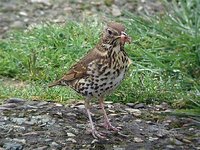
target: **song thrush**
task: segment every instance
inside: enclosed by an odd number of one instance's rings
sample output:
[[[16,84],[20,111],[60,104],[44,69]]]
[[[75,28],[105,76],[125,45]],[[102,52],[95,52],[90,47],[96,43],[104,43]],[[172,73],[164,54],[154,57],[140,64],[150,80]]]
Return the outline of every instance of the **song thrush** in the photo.
[[[71,68],[63,77],[55,82],[48,87],[50,87],[58,85],[69,86],[82,95],[85,96],[85,105],[88,116],[90,122],[92,135],[96,138],[105,138],[102,134],[97,132],[94,126],[89,109],[90,105],[89,103],[92,98],[99,98],[100,106],[104,114],[104,124],[107,129],[118,130],[118,129],[112,126],[105,111],[104,106],[104,97],[112,92],[120,83],[123,79],[130,63],[131,62],[124,50],[124,45],[126,42],[130,42],[130,38],[125,32],[125,28],[122,24],[114,22],[110,22],[103,31],[101,38],[99,42],[96,47],[89,51],[85,57],[84,57],[78,62],[73,66]]]

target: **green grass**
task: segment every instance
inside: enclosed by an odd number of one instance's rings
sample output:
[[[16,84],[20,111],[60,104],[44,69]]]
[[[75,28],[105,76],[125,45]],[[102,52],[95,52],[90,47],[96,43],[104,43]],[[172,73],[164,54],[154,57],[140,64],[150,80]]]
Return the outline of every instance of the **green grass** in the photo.
[[[133,38],[132,44],[126,46],[126,50],[133,62],[126,79],[116,91],[106,99],[118,102],[132,102],[159,103],[164,101],[176,108],[186,108],[188,109],[200,107],[200,13],[200,1],[196,0],[186,2],[182,1],[178,4],[170,4],[173,6],[165,6],[171,9],[161,16],[135,16],[127,11],[123,14],[127,19],[119,20],[126,25],[128,34]],[[76,22],[70,22],[62,26],[55,24],[47,24],[39,25],[23,31],[14,31],[9,37],[0,42],[0,74],[3,78],[0,81],[0,99],[5,99],[11,97],[18,97],[30,99],[38,99],[53,100],[61,102],[71,99],[78,99],[82,98],[69,88],[58,87],[49,89],[45,86],[62,76],[69,68],[74,63],[98,42],[100,33],[103,26],[99,21],[94,19],[87,22],[78,23]],[[26,87],[20,87],[6,84],[3,77],[12,78],[25,82]]]

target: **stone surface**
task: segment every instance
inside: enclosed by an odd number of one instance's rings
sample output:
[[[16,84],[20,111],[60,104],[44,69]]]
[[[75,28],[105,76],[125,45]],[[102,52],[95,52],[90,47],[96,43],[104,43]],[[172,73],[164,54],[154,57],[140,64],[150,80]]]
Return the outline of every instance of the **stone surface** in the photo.
[[[117,17],[121,16],[121,12],[118,6],[114,5],[112,5],[112,15],[116,17]]]
[[[143,142],[145,140],[142,140],[142,139],[138,137],[134,137],[134,142],[139,143]]]
[[[74,134],[69,132],[69,133],[66,134],[70,137],[74,137],[76,135]]]
[[[91,109],[97,130],[105,134],[106,138],[105,140],[98,139],[94,139],[88,131],[89,128],[88,119],[82,102],[65,105],[51,102],[38,101],[14,100],[8,100],[2,105],[7,106],[12,103],[16,107],[11,107],[8,109],[2,109],[0,112],[0,146],[4,149],[12,149],[16,150],[25,149],[41,150],[54,149],[101,149],[99,150],[108,149],[124,150],[129,149],[146,149],[146,144],[147,142],[150,149],[192,149],[200,144],[198,122],[194,119],[174,116],[158,116],[159,112],[164,109],[158,109],[158,106],[150,106],[140,109],[130,108],[130,106],[117,103],[109,103],[105,104],[111,123],[116,126],[121,128],[120,132],[107,131],[106,129],[102,127],[103,119],[102,113],[96,104],[92,104],[92,109]],[[140,115],[134,116],[138,111]],[[107,105],[113,105],[108,108]],[[178,124],[181,128],[176,127]]]
[[[7,103],[24,103],[26,101],[24,99],[16,98],[11,98],[7,100]]]
[[[30,0],[31,3],[40,3],[46,5],[51,5],[50,1],[48,0]]]
[[[140,116],[142,112],[138,109],[128,108],[124,109],[131,114],[133,114],[135,116]]]
[[[65,140],[68,142],[77,143],[77,141],[76,140],[72,138],[69,138]]]
[[[138,109],[145,108],[145,104],[144,103],[140,103],[133,106],[135,107],[133,108]]]
[[[7,150],[23,150],[23,146],[21,144],[17,143],[9,142],[10,143],[6,143],[3,145],[3,149],[4,148]]]

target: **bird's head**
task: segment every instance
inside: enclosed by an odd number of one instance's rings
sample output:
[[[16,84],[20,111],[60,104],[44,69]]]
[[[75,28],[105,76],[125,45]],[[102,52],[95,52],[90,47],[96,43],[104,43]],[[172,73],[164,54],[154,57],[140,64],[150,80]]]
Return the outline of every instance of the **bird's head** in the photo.
[[[115,46],[114,47],[120,44],[123,46],[126,42],[130,43],[131,42],[131,38],[125,33],[125,27],[120,23],[114,22],[110,22],[105,28],[103,32],[102,38],[103,44],[107,44]]]

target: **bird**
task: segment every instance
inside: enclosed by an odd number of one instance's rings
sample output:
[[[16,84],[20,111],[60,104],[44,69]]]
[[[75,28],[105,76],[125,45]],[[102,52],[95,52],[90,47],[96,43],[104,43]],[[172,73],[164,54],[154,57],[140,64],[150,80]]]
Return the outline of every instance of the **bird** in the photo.
[[[48,85],[48,87],[53,87],[58,85],[63,86],[69,86],[84,97],[85,97],[84,103],[89,120],[91,132],[94,138],[105,138],[104,134],[97,131],[95,127],[91,116],[90,107],[90,100],[94,98],[98,99],[99,103],[104,115],[104,127],[109,130],[119,131],[119,128],[112,126],[110,122],[104,106],[104,101],[105,97],[114,91],[125,77],[127,71],[132,61],[128,56],[124,48],[125,43],[131,43],[131,37],[128,36],[125,31],[125,27],[122,23],[116,22],[109,22],[105,27],[102,32],[99,41],[93,49],[89,50],[87,54],[69,69],[68,72],[63,75],[63,77]]]

